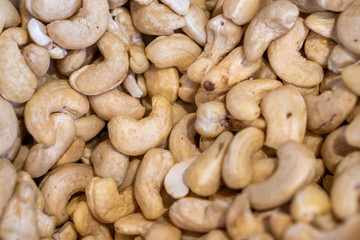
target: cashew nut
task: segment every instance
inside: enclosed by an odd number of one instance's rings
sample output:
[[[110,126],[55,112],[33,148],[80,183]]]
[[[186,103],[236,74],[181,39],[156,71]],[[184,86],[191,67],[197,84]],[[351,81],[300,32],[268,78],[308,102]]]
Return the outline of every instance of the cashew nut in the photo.
[[[103,129],[105,125],[105,121],[101,119],[95,114],[92,114],[88,116],[84,116],[80,118],[75,119],[76,132],[76,136],[80,136],[86,142],[92,139]]]
[[[324,37],[333,39],[334,41],[338,42],[338,38],[336,32],[336,21],[338,17],[338,14],[333,12],[324,12],[320,11],[322,12],[315,12],[306,17],[304,24],[311,30],[320,35]]]
[[[31,43],[24,48],[22,52],[25,61],[30,68],[33,73],[38,77],[45,75],[49,68],[50,64],[50,58],[49,54],[46,49],[35,44]]]
[[[0,97],[0,119],[2,119],[1,123],[0,124],[0,156],[4,156],[5,155],[9,152],[16,141],[18,133],[18,127],[17,118],[14,110],[11,104],[7,101]]]
[[[346,86],[359,96],[360,96],[360,88],[358,83],[359,81],[357,77],[360,73],[360,64],[355,64],[357,65],[352,65],[347,67],[341,72],[341,76],[343,81]]]
[[[186,34],[201,46],[205,45],[207,41],[206,31],[206,27],[208,20],[208,18],[205,11],[198,6],[196,5],[190,5],[188,12],[184,17],[186,24],[182,29]]]
[[[15,167],[13,166],[9,160],[2,158],[0,158],[0,197],[0,220],[2,215],[3,211],[7,204],[15,188],[16,184],[17,176]]]
[[[343,69],[355,63],[359,60],[360,60],[360,55],[355,53],[351,52],[342,45],[338,43],[333,49],[328,58],[328,69],[336,73],[341,73]]]
[[[11,4],[11,2],[7,0],[1,0],[0,3],[0,4],[2,7],[0,10],[0,35],[4,28],[15,27],[21,22],[21,20],[19,14],[13,4]]]
[[[328,59],[329,56],[336,44],[334,41],[328,38],[322,36],[316,33],[311,31],[307,37],[304,45],[305,53],[306,57],[310,60],[320,65],[325,68],[327,67]]]

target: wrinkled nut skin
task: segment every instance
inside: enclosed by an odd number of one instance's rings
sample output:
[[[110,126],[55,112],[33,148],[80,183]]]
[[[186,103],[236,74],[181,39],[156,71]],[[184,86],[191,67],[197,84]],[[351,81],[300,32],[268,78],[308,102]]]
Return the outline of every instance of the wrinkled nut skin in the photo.
[[[42,47],[35,44],[31,43],[24,48],[22,52],[23,58],[24,56],[25,61],[35,75],[38,77],[45,75],[45,74],[49,68],[50,64],[50,57],[46,49]]]
[[[66,222],[68,218],[68,215],[66,211],[66,206],[71,196],[76,193],[80,191],[84,191],[87,183],[93,178],[93,171],[91,167],[83,164],[70,163],[58,167],[47,174],[40,184],[40,189],[44,196],[45,204],[44,211],[47,215],[51,216],[55,216],[57,219],[57,226],[58,226]]]
[[[56,139],[56,135],[53,121],[50,116],[51,113],[60,111],[64,111],[71,114],[76,117],[86,114],[89,110],[89,104],[88,99],[71,88],[67,80],[53,80],[43,85],[39,88],[37,90],[31,98],[26,104],[24,114],[25,124],[28,131],[34,138],[38,142],[48,146],[55,144]]]
[[[299,12],[298,8],[292,3],[288,1],[274,1],[260,11],[251,21],[249,25],[245,34],[244,41],[244,45],[245,53],[246,57],[249,62],[254,62],[261,58],[261,57],[269,45],[272,41],[285,34],[293,27],[298,16]]]
[[[80,49],[85,48],[93,44],[103,35],[106,30],[109,18],[109,6],[107,0],[83,0],[82,3],[82,7],[76,16],[76,17],[71,20],[58,20],[54,21],[47,25],[47,30],[49,35],[53,41],[61,47],[67,49]]]
[[[0,156],[4,156],[5,155],[9,152],[16,141],[19,129],[18,128],[18,120],[13,107],[10,103],[1,97],[0,98],[0,120],[1,118],[0,127]]]
[[[14,27],[18,26],[21,21],[19,14],[13,4],[11,4],[11,2],[7,0],[1,0],[0,3],[0,4],[2,7],[0,10],[0,35],[4,28]]]
[[[152,111],[149,116],[138,121],[135,120],[124,115],[120,115],[112,118],[108,124],[108,129],[110,140],[113,145],[118,151],[131,156],[137,156],[145,153],[150,149],[159,145],[166,139],[170,132],[172,127],[173,112],[169,101],[160,95],[152,97]]]
[[[16,169],[10,161],[4,158],[0,158],[0,215],[1,217],[4,209],[5,209],[8,202],[15,188],[17,177]]]
[[[153,148],[146,153],[138,169],[134,186],[135,188],[135,194],[136,200],[142,212],[147,219],[154,220],[161,216],[163,214],[164,210],[163,202],[160,194],[160,190],[163,185],[165,176],[172,166],[174,165],[175,161],[170,151],[158,148]]]
[[[86,95],[96,95],[105,92],[118,86],[125,79],[129,64],[128,55],[124,45],[120,39],[115,35],[109,32],[105,32],[104,34],[97,43],[99,49],[105,59],[101,62],[97,64],[86,65],[71,74],[69,78],[70,85],[77,91]]]

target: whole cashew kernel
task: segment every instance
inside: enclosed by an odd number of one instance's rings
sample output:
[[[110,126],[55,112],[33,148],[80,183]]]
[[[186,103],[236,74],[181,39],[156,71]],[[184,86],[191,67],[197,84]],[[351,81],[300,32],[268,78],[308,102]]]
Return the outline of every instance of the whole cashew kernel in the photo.
[[[320,35],[324,37],[333,39],[334,41],[338,42],[338,38],[336,32],[336,21],[338,17],[338,14],[333,12],[324,12],[320,11],[322,12],[315,12],[306,17],[304,24],[311,30]]]
[[[328,38],[322,36],[316,33],[311,31],[307,37],[304,45],[305,53],[306,57],[310,60],[316,63],[317,63],[323,67],[327,67],[328,61],[329,56],[336,44],[334,41]]]
[[[200,84],[192,81],[188,78],[187,74],[183,74],[185,75],[182,75],[179,81],[180,85],[178,93],[179,98],[185,102],[192,103],[196,102],[195,101],[195,96],[200,86]]]
[[[70,145],[61,157],[59,158],[54,166],[55,167],[65,164],[70,163],[77,162],[82,156],[85,149],[86,142],[85,141],[81,136],[76,136]]]
[[[0,119],[3,119],[0,123],[0,156],[4,156],[5,155],[9,152],[16,141],[18,133],[18,127],[17,118],[14,110],[12,104],[7,101],[1,97],[0,98]]]
[[[33,73],[38,77],[45,75],[49,68],[50,64],[50,57],[48,51],[44,48],[32,43],[31,43],[24,48],[22,52],[25,61],[30,68]]]
[[[202,136],[208,138],[213,138],[217,136],[227,128],[225,119],[226,117],[226,111],[224,103],[213,101],[205,103],[198,108],[196,112],[196,116],[195,127],[196,131]]]
[[[206,31],[206,27],[208,20],[208,18],[205,11],[198,6],[196,5],[190,5],[188,12],[184,17],[186,24],[182,29],[186,34],[201,46],[205,46],[205,45],[207,41]]]
[[[0,3],[0,4],[2,7],[0,10],[0,35],[4,28],[15,27],[21,22],[21,20],[19,14],[13,4],[11,4],[11,2],[7,0],[1,0]]]
[[[76,136],[80,136],[86,142],[92,139],[103,129],[105,125],[105,121],[100,118],[95,114],[92,114],[88,116],[85,116],[75,119],[76,132]]]
[[[324,9],[315,2],[317,1],[309,0],[289,0],[292,2],[298,7],[301,12],[307,13],[311,13],[320,11],[324,11]]]

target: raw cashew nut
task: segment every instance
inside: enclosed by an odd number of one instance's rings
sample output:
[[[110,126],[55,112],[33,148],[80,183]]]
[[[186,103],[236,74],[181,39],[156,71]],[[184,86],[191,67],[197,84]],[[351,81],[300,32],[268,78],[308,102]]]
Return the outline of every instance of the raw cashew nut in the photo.
[[[186,24],[182,29],[186,34],[201,46],[205,46],[205,45],[207,41],[206,31],[206,27],[208,20],[208,18],[205,11],[198,6],[192,4],[189,9],[188,12],[184,17]]]
[[[260,116],[260,109],[259,104],[262,99],[267,92],[276,88],[282,86],[281,82],[276,80],[264,79],[260,79],[256,80],[247,80],[236,85],[232,87],[226,96],[226,107],[232,116],[242,121],[252,121],[256,119]]]
[[[254,62],[259,60],[272,41],[289,32],[289,31],[295,24],[297,18],[299,14],[299,9],[292,3],[288,1],[274,1],[267,6],[262,9],[251,21],[246,31],[244,39],[244,46],[246,58],[249,62]],[[256,4],[250,3],[256,6]]]
[[[0,10],[0,35],[4,28],[15,27],[20,24],[21,20],[19,14],[13,4],[8,0],[1,0],[0,3],[1,7],[2,6]]]
[[[311,87],[320,83],[323,79],[324,74],[322,67],[318,64],[303,57],[299,51],[301,48],[307,36],[309,29],[306,27],[302,18],[297,18],[294,26],[288,33],[272,42],[269,47],[267,52],[271,66],[275,72],[282,80],[300,87]],[[281,0],[276,2],[282,2]]]
[[[345,134],[346,142],[350,145],[354,147],[360,148],[360,140],[359,136],[360,128],[360,115],[359,115],[355,117],[347,126],[345,130]]]
[[[15,167],[11,163],[10,161],[4,158],[0,158],[0,220],[2,215],[2,214],[14,190],[16,185],[17,175]]]
[[[343,69],[355,63],[359,60],[360,60],[360,55],[355,53],[351,52],[342,45],[338,43],[333,49],[328,58],[328,69],[336,73],[340,73],[344,70]]]
[[[293,224],[293,220],[289,214],[279,211],[274,211],[276,212],[272,213],[269,219],[269,225],[271,233],[277,238],[275,239],[282,239],[282,237],[287,228],[288,228]]]
[[[119,187],[119,191],[121,191],[127,187],[133,185],[134,185],[136,179],[136,175],[141,162],[142,161],[136,158],[129,162],[129,164],[126,175],[123,182]]]
[[[213,201],[191,197],[186,197],[176,201],[170,208],[169,216],[173,224],[178,227],[187,230],[197,232],[208,232],[212,230],[217,228],[221,228],[225,227],[226,215],[229,208],[229,203],[219,199]]]
[[[311,13],[320,11],[324,11],[324,9],[317,4],[316,1],[312,0],[289,0],[292,2],[298,7],[301,12],[307,13]]]
[[[18,135],[18,121],[14,110],[12,104],[0,97],[0,120],[1,118],[0,127],[0,156],[3,156],[7,154],[15,143]]]
[[[133,74],[129,74],[125,80],[124,80],[123,84],[124,88],[128,91],[130,95],[136,98],[141,98],[142,96],[146,96],[143,91],[141,87],[139,85]]]
[[[348,88],[359,96],[360,96],[360,92],[359,79],[356,77],[360,75],[360,64],[356,64],[347,67],[341,72],[341,76],[344,83]]]
[[[56,230],[53,236],[54,239],[57,240],[76,240],[77,238],[77,234],[75,228],[75,227],[72,222],[68,221],[63,226]]]
[[[163,214],[164,210],[162,199],[159,192],[163,185],[165,177],[169,170],[175,163],[174,159],[170,152],[166,150],[158,148],[155,148],[150,150],[145,154],[137,172],[135,183],[135,194],[136,200],[142,212],[147,219],[153,220],[158,218]]]
[[[24,48],[22,52],[25,61],[30,68],[33,73],[38,77],[45,75],[49,68],[50,64],[50,57],[48,51],[44,48],[32,43],[31,43]]]
[[[349,6],[354,0],[316,0],[316,3],[323,8],[327,10],[338,12],[341,12],[347,9]]]
[[[68,215],[65,208],[71,196],[76,193],[80,191],[84,191],[86,185],[93,177],[93,173],[92,168],[84,164],[80,164],[70,163],[58,167],[47,174],[40,184],[40,189],[43,194],[45,202],[44,212],[50,216],[55,216],[57,219],[57,224],[58,226],[66,222],[68,218]]]
[[[188,78],[187,74],[183,74],[185,75],[182,75],[179,81],[180,83],[180,85],[178,93],[179,98],[185,102],[192,103],[196,102],[195,101],[195,96],[200,86],[200,84],[192,81]]]
[[[55,132],[56,136],[56,141],[54,145],[48,146],[39,143],[33,146],[28,154],[25,164],[24,168],[33,178],[37,178],[44,175],[56,162],[71,144],[75,138],[75,134],[76,130],[75,125],[73,118],[69,115],[65,113],[55,113],[51,115],[51,118],[54,123]]]
[[[109,6],[107,0],[82,0],[82,8],[74,18],[70,20],[58,20],[54,21],[47,25],[47,30],[51,38],[57,44],[61,47],[67,49],[80,49],[85,48],[93,44],[103,35],[106,30],[109,18]]]
[[[197,59],[201,52],[201,48],[191,39],[185,35],[180,33],[176,33],[169,36],[159,36],[154,40],[145,48],[145,52],[147,57],[156,67],[160,68],[177,67],[180,72],[185,72],[192,63]]]
[[[213,138],[217,136],[227,128],[225,119],[227,114],[226,111],[225,104],[215,101],[210,101],[199,106],[196,112],[196,116],[195,127],[196,131],[202,136],[208,138]]]
[[[77,162],[82,156],[85,149],[86,142],[85,141],[81,136],[76,136],[70,145],[61,157],[59,158],[54,166],[55,167],[69,163]]]
[[[61,74],[67,77],[68,77],[75,71],[79,69],[86,63],[92,60],[93,54],[97,47],[94,44],[93,47],[86,48],[77,50],[73,50],[69,51],[67,55],[63,58],[57,61],[57,68]]]
[[[80,136],[86,142],[92,139],[103,129],[105,125],[105,121],[100,118],[95,114],[92,114],[88,116],[84,116],[80,118],[75,119],[76,132],[76,136]]]
[[[274,72],[267,60],[266,60],[262,57],[260,61],[261,61],[261,66],[259,70],[251,77],[254,79],[277,79],[277,75]]]
[[[316,33],[311,31],[307,37],[304,46],[305,54],[308,59],[320,65],[325,68],[327,67],[328,61],[329,56],[336,44],[334,41],[328,38],[322,36]]]
[[[302,96],[295,90],[287,86],[283,86],[270,91],[266,94],[261,103],[261,112],[265,119],[267,124],[265,145],[277,149],[284,143],[290,140],[293,140],[298,142],[302,142],[305,135],[307,118],[305,102]],[[276,115],[274,115],[274,111],[276,111]]]
[[[60,111],[64,111],[69,113],[76,117],[86,114],[89,110],[89,104],[88,99],[71,88],[66,80],[53,80],[43,85],[38,89],[27,103],[26,105],[24,114],[25,124],[28,131],[34,138],[38,142],[48,146],[55,144],[56,138],[54,123],[50,116],[51,113]]]
[[[313,175],[316,161],[313,153],[305,146],[303,144],[292,141],[289,141],[284,144],[277,150],[278,166],[274,174],[269,179],[264,182],[253,184],[246,188],[244,192],[248,192],[250,202],[252,207],[258,210],[263,210],[276,207],[289,201],[296,192],[303,186],[310,182]]]
[[[182,15],[186,15],[189,9],[190,3],[190,1],[188,0],[176,1],[178,0],[161,0],[162,2],[168,6],[175,12],[178,14]]]
[[[253,176],[252,171],[251,156],[263,146],[265,135],[262,131],[258,129],[253,127],[249,127],[242,130],[237,133],[232,140],[226,153],[222,165],[222,176],[225,183],[229,188],[235,189],[239,189],[243,188],[251,183]]]
[[[202,236],[199,240],[230,240],[227,233],[223,230],[213,230],[208,233]]]
[[[110,140],[114,147],[119,151],[125,154],[132,156],[140,155],[145,153],[150,149],[160,145],[168,136],[172,127],[172,121],[173,115],[171,106],[168,100],[160,95],[152,97],[152,111],[149,116],[138,121],[130,118],[124,115],[120,115],[112,118],[108,124],[108,129]]]
[[[304,24],[311,30],[315,32],[324,37],[333,39],[334,41],[338,42],[338,38],[336,32],[336,21],[338,17],[338,14],[333,12],[315,12],[306,17]]]
[[[137,206],[134,194],[134,189],[130,186],[124,189],[119,193],[117,187],[116,182],[111,178],[103,178],[95,177],[87,183],[86,189],[85,189],[88,206],[92,214],[95,218],[103,223],[113,223],[122,217],[131,214],[135,212]]]

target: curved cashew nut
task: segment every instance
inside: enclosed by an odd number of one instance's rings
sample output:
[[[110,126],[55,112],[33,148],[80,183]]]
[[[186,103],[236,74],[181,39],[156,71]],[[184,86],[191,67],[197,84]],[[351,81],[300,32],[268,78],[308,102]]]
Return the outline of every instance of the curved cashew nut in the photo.
[[[28,154],[24,167],[27,172],[34,178],[40,177],[46,173],[56,162],[66,150],[74,140],[76,131],[75,124],[73,118],[69,115],[65,113],[55,113],[51,115],[51,118],[54,123],[55,132],[56,136],[56,141],[54,145],[48,146],[39,143],[33,146]]]
[[[70,52],[63,58],[58,61],[57,62],[57,68],[61,74],[67,77],[69,77],[73,72],[77,70],[84,65],[86,61],[89,56],[87,55],[91,55],[91,48],[84,48],[84,49],[68,51]]]
[[[267,52],[268,54],[270,65],[278,76],[284,81],[302,87],[311,87],[317,85],[323,80],[324,73],[322,68],[320,65],[305,58],[299,52],[307,36],[309,29],[304,24],[304,20],[301,18],[297,18],[294,26],[288,33],[272,42],[269,47]],[[277,2],[283,2],[282,0]],[[289,64],[290,60],[292,64]]]
[[[336,32],[336,23],[338,16],[338,14],[333,12],[315,12],[306,17],[304,24],[312,31],[319,34],[324,37],[333,39],[334,41],[338,42],[338,38]]]
[[[158,148],[153,148],[146,153],[138,169],[134,186],[135,186],[135,194],[136,200],[142,212],[146,218],[151,220],[156,219],[162,215],[164,211],[164,208],[161,196],[159,190],[163,187],[164,179],[169,170],[174,164],[174,159],[170,152],[166,150]]]
[[[80,49],[85,48],[93,44],[103,35],[106,30],[109,18],[109,6],[107,0],[82,0],[82,8],[80,12],[71,20],[58,20],[54,21],[47,25],[47,30],[51,38],[56,43],[61,47],[67,49]]]
[[[0,123],[0,156],[3,156],[7,154],[15,143],[18,135],[18,121],[14,110],[12,104],[0,97],[0,119],[3,119]]]
[[[45,202],[44,212],[50,216],[55,216],[57,219],[57,225],[60,225],[66,222],[68,218],[68,215],[66,211],[66,206],[71,196],[76,193],[80,191],[84,191],[87,183],[93,178],[93,172],[92,168],[84,164],[80,164],[70,163],[58,167],[47,174],[40,184],[40,189],[43,194]]]
[[[206,31],[206,27],[208,20],[206,13],[203,9],[196,5],[192,4],[189,9],[187,14],[184,17],[186,24],[182,29],[186,34],[201,46],[205,46],[205,45],[207,41]]]
[[[196,82],[200,83],[204,75],[212,69],[222,58],[222,57],[228,53],[240,42],[242,34],[242,28],[223,16],[224,15],[219,15],[209,20],[206,27],[207,41],[204,50],[201,54],[189,67],[187,73],[190,80]]]
[[[254,79],[277,79],[277,76],[271,67],[267,60],[266,61],[263,57],[260,59],[261,65],[261,66],[259,70],[251,77]]]
[[[341,73],[341,76],[343,81],[346,86],[359,96],[360,96],[360,88],[358,82],[358,80],[356,76],[359,76],[360,72],[360,64],[357,64],[346,67]]]
[[[282,86],[281,82],[276,80],[264,79],[259,79],[257,80],[247,80],[236,85],[232,87],[229,91],[226,96],[226,106],[231,115],[239,120],[246,121],[252,121],[256,119],[260,116],[260,109],[259,104],[266,93],[269,91]]]
[[[277,158],[272,158],[266,157],[258,159],[252,157],[251,161],[252,173],[252,178],[251,183],[258,183],[266,181],[269,177],[273,174],[277,167]],[[323,175],[319,176],[322,177],[322,176]]]
[[[162,36],[158,37],[154,40],[145,48],[145,52],[147,57],[156,67],[161,68],[166,68],[174,66],[177,67],[180,72],[185,72],[188,68],[196,59],[201,53],[201,48],[191,39],[185,35],[180,33],[176,33],[169,36]]]
[[[306,122],[307,118],[305,102],[302,96],[295,90],[287,86],[282,86],[267,93],[264,97],[261,103],[261,112],[265,119],[267,124],[265,145],[277,149],[284,143],[290,140],[294,140],[298,142],[302,142],[306,131]],[[274,117],[274,109],[276,109],[277,113]]]
[[[48,51],[44,48],[32,43],[31,43],[24,48],[22,52],[23,58],[24,56],[25,61],[30,68],[33,73],[38,77],[45,75],[49,68],[50,64],[50,57]]]
[[[130,8],[133,21],[135,27],[142,33],[150,35],[168,35],[173,34],[175,29],[181,28],[185,26],[185,21],[183,16],[179,15],[174,12],[167,6],[158,2],[159,1],[153,1],[146,5],[142,5],[134,0],[130,0]]]
[[[272,41],[289,32],[289,31],[295,24],[297,18],[299,14],[299,9],[292,3],[288,1],[274,1],[267,6],[262,9],[251,21],[246,31],[244,39],[244,45],[245,53],[246,57],[249,62],[254,62],[261,58],[261,57]],[[254,3],[254,8],[256,5]]]
[[[246,188],[244,192],[248,192],[250,202],[253,208],[260,210],[272,208],[280,205],[291,199],[292,197],[299,189],[310,181],[313,175],[316,161],[313,153],[305,146],[303,144],[292,141],[289,141],[284,144],[277,150],[278,162],[278,167],[272,176],[264,182],[253,184]]]
[[[10,1],[6,0],[1,0],[0,3],[0,4],[2,7],[0,10],[0,35],[4,28],[15,27],[20,24],[21,20],[18,12],[14,6]]]
[[[77,238],[77,233],[75,229],[75,227],[72,222],[68,221],[62,226],[58,229],[57,229],[53,235],[53,238],[56,240],[76,240]]]
[[[251,160],[251,156],[263,146],[265,135],[262,131],[258,129],[253,127],[249,127],[242,130],[237,133],[232,140],[226,153],[222,165],[222,176],[225,183],[229,188],[240,189],[246,186],[251,183],[253,177]]]
[[[11,197],[16,185],[17,175],[15,167],[11,163],[10,161],[4,158],[0,158],[0,197],[0,216],[2,216],[3,211],[5,208],[10,198]]]
[[[328,60],[329,56],[336,44],[334,41],[328,38],[322,36],[316,33],[311,31],[307,37],[304,46],[305,54],[308,59],[320,65],[324,68],[327,68]]]
[[[105,125],[105,121],[100,118],[95,114],[92,114],[88,116],[84,116],[80,118],[75,119],[76,132],[76,136],[80,136],[86,142],[92,139],[103,129]]]
[[[225,227],[226,215],[229,207],[229,203],[219,199],[216,199],[213,201],[191,197],[185,197],[174,202],[170,208],[169,212],[169,216],[171,220],[174,225],[185,230],[197,232],[208,232],[212,230],[217,228],[221,228]]]
[[[153,106],[152,111],[149,116],[138,121],[130,118],[124,115],[120,115],[112,118],[108,124],[108,129],[110,140],[114,147],[119,151],[125,154],[132,156],[140,155],[145,153],[150,149],[159,145],[166,139],[170,132],[172,127],[172,121],[173,115],[171,106],[168,100],[160,95],[152,97],[152,104]]]
[[[98,220],[103,223],[113,223],[122,217],[131,214],[135,212],[137,206],[134,194],[134,189],[130,186],[124,189],[119,193],[116,183],[112,178],[104,178],[94,177],[87,185],[85,190],[88,206],[93,216]]]
[[[84,139],[80,136],[76,136],[70,145],[61,157],[59,158],[54,166],[55,167],[69,163],[73,163],[78,161],[83,155],[85,148],[86,143]]]

